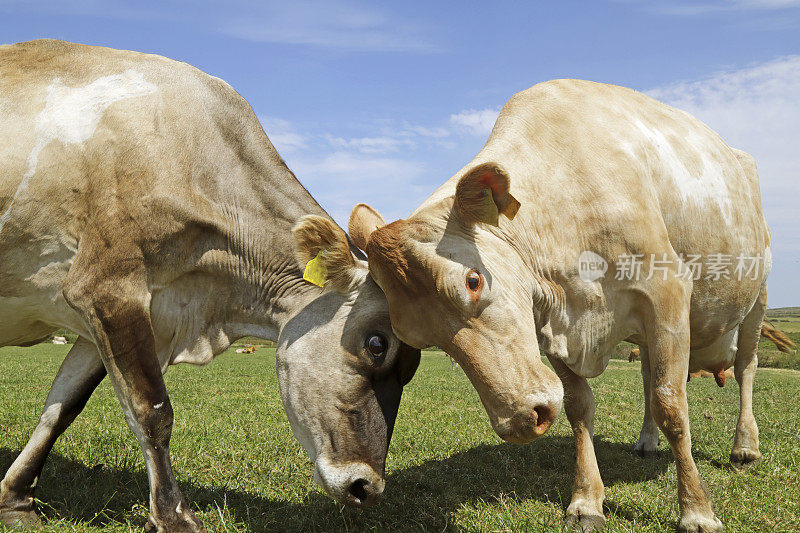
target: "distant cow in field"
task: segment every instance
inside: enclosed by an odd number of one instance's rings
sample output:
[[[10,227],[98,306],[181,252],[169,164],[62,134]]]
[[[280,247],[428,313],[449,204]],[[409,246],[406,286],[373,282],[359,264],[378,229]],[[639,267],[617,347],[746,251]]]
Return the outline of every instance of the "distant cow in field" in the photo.
[[[498,435],[513,442],[527,442],[545,433],[563,403],[577,440],[577,471],[566,523],[577,529],[603,525],[603,486],[593,448],[594,399],[586,379],[602,373],[616,344],[626,339],[641,347],[647,424],[660,428],[670,442],[678,473],[679,530],[686,531],[722,531],[692,457],[685,381],[690,369],[733,367],[741,392],[741,410],[730,461],[742,466],[759,460],[758,433],[751,402],[757,343],[766,305],[766,279],[772,264],[770,235],[762,211],[755,161],[747,154],[728,146],[712,130],[691,116],[626,88],[577,80],[558,80],[539,84],[512,97],[504,107],[483,150],[407,218],[387,225],[369,206],[356,205],[349,228],[357,245],[367,251],[370,272],[387,295],[394,331],[411,346],[437,345],[457,360],[475,386]],[[539,360],[542,352],[552,362],[556,375]],[[746,275],[735,275],[740,259],[746,263]],[[693,265],[708,265],[699,276]],[[726,274],[721,267],[724,260],[732,262]]]
[[[185,64],[158,56],[50,41],[0,46],[0,345],[32,346],[65,326],[79,335],[57,374],[35,431],[0,483],[0,525],[21,526],[37,523],[33,495],[43,464],[56,439],[77,416],[98,384],[108,374],[130,427],[141,445],[149,478],[150,526],[160,532],[198,531],[203,528],[180,493],[168,454],[174,414],[162,375],[172,363],[207,364],[238,338],[250,335],[276,341],[280,393],[294,433],[315,463],[314,478],[334,497],[355,506],[373,504],[383,491],[385,458],[402,391],[419,363],[420,351],[401,343],[392,332],[386,298],[372,279],[363,256],[295,178],[271,144],[247,102],[226,83]],[[341,244],[326,257],[320,251],[333,241]],[[303,275],[310,257],[318,257],[311,274]],[[313,227],[302,219],[313,216]]]

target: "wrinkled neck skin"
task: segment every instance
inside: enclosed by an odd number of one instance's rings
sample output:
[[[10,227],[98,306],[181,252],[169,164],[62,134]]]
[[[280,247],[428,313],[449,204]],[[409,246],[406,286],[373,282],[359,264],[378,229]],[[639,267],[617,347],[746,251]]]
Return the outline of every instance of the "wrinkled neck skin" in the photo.
[[[231,293],[236,297],[229,301],[230,306],[227,320],[239,336],[251,335],[275,341],[286,324],[303,309],[322,294],[322,289],[305,281],[294,254],[294,244],[291,231],[294,220],[274,220],[275,229],[264,242],[254,245],[254,239],[248,239],[243,233],[238,231],[229,236],[229,251],[224,268],[242,289]]]
[[[156,283],[152,303],[153,321],[163,366],[182,362],[206,364],[238,338],[250,336],[277,341],[284,326],[298,313],[322,294],[322,289],[305,281],[295,258],[294,241],[291,230],[298,219],[307,213],[328,216],[287,169],[276,176],[268,176],[252,188],[244,201],[220,202],[193,217],[202,229],[195,239],[190,256],[179,268],[185,274],[162,284]]]

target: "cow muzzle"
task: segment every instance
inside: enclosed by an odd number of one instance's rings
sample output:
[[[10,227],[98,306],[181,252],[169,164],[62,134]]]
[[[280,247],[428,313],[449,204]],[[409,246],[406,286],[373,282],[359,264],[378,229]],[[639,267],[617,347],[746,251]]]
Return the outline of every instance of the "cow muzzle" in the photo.
[[[327,493],[344,504],[356,507],[368,507],[380,501],[385,485],[385,480],[369,464],[358,462],[349,462],[342,464],[336,464],[324,457],[319,457],[315,464],[314,479]]]
[[[526,444],[544,435],[549,429],[561,410],[563,398],[563,388],[559,387],[540,393],[531,395],[527,397],[523,407],[516,413],[509,417],[500,417],[491,421],[496,432],[502,439],[515,444]]]

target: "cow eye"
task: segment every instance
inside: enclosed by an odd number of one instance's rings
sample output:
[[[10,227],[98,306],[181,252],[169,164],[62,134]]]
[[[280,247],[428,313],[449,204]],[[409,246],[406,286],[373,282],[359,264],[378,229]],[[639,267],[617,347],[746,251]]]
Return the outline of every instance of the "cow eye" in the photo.
[[[388,344],[386,340],[383,336],[375,334],[370,336],[367,338],[366,347],[369,352],[374,358],[378,358],[382,356],[386,351]]]
[[[466,280],[466,284],[469,290],[473,292],[477,292],[481,288],[483,279],[482,275],[476,269],[472,269],[467,273]]]

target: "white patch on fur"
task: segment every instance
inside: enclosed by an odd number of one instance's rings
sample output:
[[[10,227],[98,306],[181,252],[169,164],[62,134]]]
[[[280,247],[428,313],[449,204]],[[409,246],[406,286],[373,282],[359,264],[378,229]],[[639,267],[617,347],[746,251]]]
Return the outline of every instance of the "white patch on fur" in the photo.
[[[771,247],[767,246],[764,251],[763,262],[762,279],[766,280],[768,276],[771,271],[772,265],[772,254]]]
[[[657,391],[661,397],[668,398],[672,398],[677,397],[677,392],[675,388],[671,384],[667,383],[662,385],[658,387]]]
[[[701,175],[691,175],[663,133],[657,129],[650,128],[638,120],[634,123],[653,144],[657,151],[665,172],[674,182],[684,201],[700,203],[713,202],[717,204],[726,222],[730,223],[733,211],[732,203],[724,177],[718,164],[708,158],[702,150],[702,144],[697,145],[701,147],[698,151],[703,157],[703,170]],[[695,142],[702,143],[702,139],[696,139],[686,138],[689,143]]]
[[[62,402],[56,402],[46,406],[40,418],[41,422],[48,426],[52,426],[56,424],[59,418],[62,408]]]
[[[162,402],[154,405],[153,406],[154,409],[158,409],[164,406],[164,402]]]
[[[83,87],[68,87],[58,78],[48,87],[45,107],[35,119],[34,146],[27,159],[28,167],[7,209],[0,217],[0,232],[10,216],[11,210],[18,196],[27,189],[30,179],[35,173],[42,150],[56,139],[65,145],[82,143],[92,136],[106,110],[114,103],[121,100],[151,94],[157,91],[157,87],[144,79],[141,73],[130,69],[121,74],[104,76]]]

